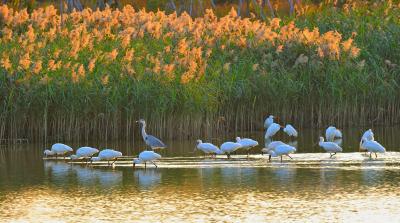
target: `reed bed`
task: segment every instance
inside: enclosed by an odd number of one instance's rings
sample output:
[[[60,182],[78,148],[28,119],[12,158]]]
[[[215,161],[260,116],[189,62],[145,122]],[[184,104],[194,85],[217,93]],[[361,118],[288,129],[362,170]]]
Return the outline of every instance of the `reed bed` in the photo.
[[[279,115],[281,122],[289,122],[299,127],[320,127],[328,125],[347,126],[396,125],[400,121],[399,74],[400,6],[390,2],[370,4],[356,2],[340,8],[323,5],[318,8],[305,9],[295,18],[280,19],[275,18],[266,22],[255,19],[238,17],[235,10],[220,19],[209,9],[203,17],[193,19],[185,13],[180,15],[157,12],[136,11],[128,5],[121,9],[86,10],[63,15],[63,21],[53,6],[35,9],[31,14],[25,10],[15,11],[4,5],[0,6],[0,79],[0,138],[27,138],[31,141],[48,142],[63,141],[116,140],[130,141],[139,136],[138,126],[134,121],[142,117],[148,121],[151,133],[164,138],[188,138],[220,136],[231,132],[258,131],[262,129],[263,119],[269,114]]]

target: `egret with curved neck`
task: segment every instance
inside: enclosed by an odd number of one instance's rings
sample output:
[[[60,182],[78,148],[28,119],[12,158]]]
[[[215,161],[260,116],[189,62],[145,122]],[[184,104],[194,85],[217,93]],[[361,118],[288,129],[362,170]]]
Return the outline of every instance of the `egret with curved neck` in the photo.
[[[142,127],[141,131],[144,142],[146,140],[147,134],[145,128],[146,130],[146,124],[145,120],[141,119],[138,121],[138,122],[142,124]]]
[[[142,124],[142,125],[141,131],[143,139],[148,146],[151,147],[152,150],[159,149],[163,149],[168,147],[159,139],[151,135],[149,135],[147,134],[145,128],[146,130],[146,123],[144,119],[141,119],[137,121],[138,123]]]

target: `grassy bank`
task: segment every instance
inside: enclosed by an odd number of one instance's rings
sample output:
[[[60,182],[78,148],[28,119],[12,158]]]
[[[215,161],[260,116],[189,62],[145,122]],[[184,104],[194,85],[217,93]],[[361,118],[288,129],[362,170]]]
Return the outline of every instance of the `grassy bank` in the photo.
[[[118,139],[129,140],[140,132],[134,122],[140,117],[148,120],[153,133],[165,138],[211,136],[231,131],[260,130],[265,116],[270,113],[279,115],[283,122],[289,122],[300,127],[322,126],[333,123],[339,126],[360,125],[397,124],[400,119],[399,63],[400,49],[397,45],[400,41],[400,5],[387,3],[363,4],[356,2],[338,9],[328,4],[304,9],[296,18],[274,19],[267,22],[237,18],[234,11],[219,19],[210,11],[204,16],[195,20],[184,14],[180,16],[134,10],[128,6],[120,10],[88,11],[64,15],[63,22],[53,7],[37,9],[29,15],[25,11],[15,12],[5,6],[0,6],[0,54],[1,58],[0,103],[0,138],[29,138],[36,141]]]

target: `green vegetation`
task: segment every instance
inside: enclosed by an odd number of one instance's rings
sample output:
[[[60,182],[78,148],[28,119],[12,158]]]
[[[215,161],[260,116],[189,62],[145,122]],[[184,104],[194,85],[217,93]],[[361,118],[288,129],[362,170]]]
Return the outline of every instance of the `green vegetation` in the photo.
[[[134,121],[143,117],[149,122],[153,133],[165,138],[210,136],[234,131],[261,130],[265,115],[274,114],[298,127],[325,126],[332,123],[338,126],[355,125],[395,125],[400,119],[400,66],[400,4],[389,2],[363,3],[356,0],[339,7],[334,7],[331,3],[305,8],[294,18],[285,18],[274,32],[279,36],[272,41],[261,41],[254,28],[248,28],[249,33],[241,33],[235,28],[225,35],[214,34],[223,23],[219,21],[204,30],[205,34],[196,40],[193,30],[178,32],[178,27],[187,27],[187,21],[176,19],[176,27],[170,28],[163,27],[160,38],[155,27],[150,27],[141,37],[140,26],[133,26],[135,35],[120,32],[132,25],[111,26],[110,33],[101,25],[96,25],[101,19],[89,22],[79,35],[70,34],[81,26],[83,20],[74,21],[73,16],[65,19],[64,27],[60,29],[58,19],[52,20],[52,10],[46,18],[44,31],[40,29],[40,23],[26,20],[7,23],[4,6],[0,12],[0,57],[0,138],[27,138],[38,141],[77,140],[132,139],[132,135],[139,133]],[[315,28],[319,29],[318,37],[308,42],[300,36]],[[228,19],[240,25],[260,23],[256,21],[247,23],[245,19],[236,22],[233,15]],[[135,14],[135,22],[147,16]],[[101,15],[109,18],[113,17],[110,11]],[[34,35],[30,36],[29,24],[33,24],[32,28]],[[100,36],[94,34],[94,28],[99,28]],[[50,30],[56,28],[53,40]],[[287,32],[287,26],[297,31]],[[206,43],[206,37],[212,40],[211,44]],[[200,56],[196,57],[199,46],[201,51]],[[274,19],[265,29],[273,26]],[[12,30],[11,39],[8,30]]]

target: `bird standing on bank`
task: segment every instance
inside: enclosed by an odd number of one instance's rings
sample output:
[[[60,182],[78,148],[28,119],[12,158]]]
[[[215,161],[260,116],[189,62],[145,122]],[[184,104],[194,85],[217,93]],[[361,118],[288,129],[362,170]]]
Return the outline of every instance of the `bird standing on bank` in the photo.
[[[262,156],[263,154],[264,153],[268,153],[268,151],[273,150],[278,146],[281,145],[287,145],[281,141],[273,141],[269,143],[266,147],[267,148],[264,148],[260,151],[262,151]]]
[[[156,160],[161,158],[161,155],[152,151],[144,151],[139,154],[138,158],[135,158],[133,161],[133,168],[135,168],[136,164],[144,163],[145,165],[145,170],[146,168],[146,164],[147,162],[151,162],[157,169],[159,167],[153,162]]]
[[[83,158],[84,160],[85,158],[87,163],[93,156],[94,155],[98,153],[99,151],[98,149],[90,147],[80,147],[76,152],[76,154],[75,155],[71,155],[71,159],[74,160]]]
[[[227,158],[230,159],[230,154],[237,150],[238,149],[242,147],[242,145],[238,143],[232,142],[227,142],[223,143],[220,147],[221,151],[226,154],[227,154]]]
[[[282,144],[277,146],[273,149],[268,150],[269,156],[269,161],[271,161],[271,157],[276,157],[280,156],[280,159],[282,163],[283,155],[287,156],[291,159],[293,159],[289,154],[296,152],[296,148],[292,146],[286,144]]]
[[[339,152],[342,152],[343,150],[339,145],[333,142],[325,142],[323,137],[320,137],[319,146],[322,147],[325,151],[330,153],[330,158],[331,158]]]
[[[366,138],[362,138],[360,145],[361,149],[368,151],[370,154],[370,158],[372,158],[372,153],[375,153],[375,157],[377,158],[377,153],[385,153],[386,151],[386,149],[379,143],[377,141],[369,140]]]
[[[216,155],[217,154],[221,154],[221,152],[219,148],[213,144],[211,143],[203,143],[202,140],[199,139],[195,142],[197,142],[197,146],[196,144],[195,151],[196,149],[200,150],[206,154]]]
[[[74,152],[73,151],[73,150],[70,146],[60,143],[55,143],[57,144],[53,144],[50,151],[52,152],[44,152],[50,155],[55,155],[57,159],[58,155],[62,155],[64,158],[65,159],[66,154]]]
[[[101,151],[100,151],[98,155],[98,157],[93,157],[92,156],[91,161],[101,161],[103,160],[108,161],[108,166],[110,166],[110,162],[110,161],[114,161],[111,164],[112,165],[116,162],[118,158],[122,156],[122,153],[118,151],[110,149],[105,149]]]
[[[361,143],[362,145],[363,139],[365,139],[369,141],[374,141],[374,134],[371,129],[368,129],[368,130],[364,132],[361,138],[359,149],[360,153],[361,152],[363,151],[367,153],[367,150],[363,149]]]
[[[245,138],[241,139],[240,137],[236,137],[236,143],[242,144],[241,145],[242,147],[241,148],[245,150],[246,150],[247,156],[248,158],[249,154],[249,150],[254,147],[257,146],[258,146],[259,143],[258,142],[254,140],[249,138]]]

